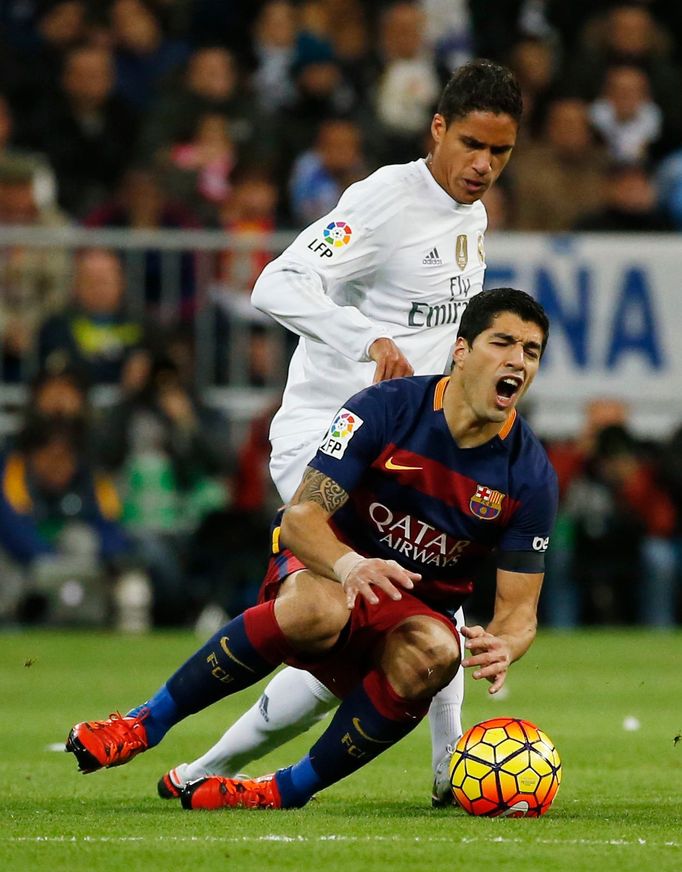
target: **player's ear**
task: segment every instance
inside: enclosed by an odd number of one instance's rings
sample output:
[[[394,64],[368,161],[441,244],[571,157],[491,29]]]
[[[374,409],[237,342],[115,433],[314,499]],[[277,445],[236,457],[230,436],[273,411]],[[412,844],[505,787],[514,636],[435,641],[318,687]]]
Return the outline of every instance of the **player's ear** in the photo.
[[[458,337],[453,350],[453,369],[455,369],[459,363],[463,361],[466,355],[469,350],[469,346],[466,340],[462,337]]]
[[[431,124],[431,131],[432,137],[435,143],[439,143],[441,140],[447,128],[447,124],[444,117],[437,112],[433,117]]]

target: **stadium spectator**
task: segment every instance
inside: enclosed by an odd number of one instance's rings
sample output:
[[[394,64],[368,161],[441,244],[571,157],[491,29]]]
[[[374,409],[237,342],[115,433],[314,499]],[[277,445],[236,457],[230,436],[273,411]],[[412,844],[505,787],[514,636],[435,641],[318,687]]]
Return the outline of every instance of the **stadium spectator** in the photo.
[[[33,165],[33,179],[34,195],[38,209],[55,209],[56,181],[53,171],[44,155],[39,152],[30,151],[16,145],[15,117],[8,99],[0,93],[0,161],[25,158],[30,160]]]
[[[170,146],[164,162],[166,166],[165,180],[169,189],[196,214],[203,218],[204,223],[216,225],[218,208],[231,194],[230,177],[237,161],[237,152],[230,133],[229,123],[224,115],[219,113],[205,113],[199,117],[191,137],[185,141],[174,143]]]
[[[67,309],[50,317],[42,326],[38,339],[38,352],[41,367],[52,369],[68,365],[79,369],[91,384],[119,384],[126,368],[134,358],[146,359],[145,342],[145,331],[142,321],[129,316],[125,312],[125,281],[120,259],[112,252],[101,249],[89,249],[80,254],[77,260],[71,302]]]
[[[271,173],[265,168],[245,164],[236,169],[231,195],[223,204],[220,213],[220,223],[224,230],[237,237],[258,234],[268,235],[278,229],[278,208],[279,200],[278,189]],[[262,270],[275,256],[269,245],[243,248],[236,243],[218,255],[217,280],[220,292],[228,293],[234,298],[249,294]]]
[[[469,0],[468,4],[474,39],[475,54],[501,61],[508,60],[513,47],[518,40],[528,37],[544,40],[556,37],[552,25],[547,16],[557,4],[544,2],[523,2],[523,0],[500,0],[495,6],[495,14],[491,15],[491,7],[488,0]],[[593,11],[595,4],[591,2],[589,12]]]
[[[543,621],[550,626],[561,628],[575,628],[581,621],[582,597],[574,571],[574,522],[566,509],[566,495],[573,482],[580,477],[596,451],[597,438],[600,431],[609,426],[625,426],[628,420],[629,408],[624,402],[613,398],[596,398],[586,403],[584,411],[584,423],[574,438],[548,441],[547,451],[558,478],[560,501],[552,544],[547,556],[547,568],[540,606]]]
[[[604,143],[610,158],[618,163],[644,161],[650,156],[652,146],[660,139],[663,129],[663,112],[651,99],[648,78],[644,71],[633,65],[610,66],[606,72],[601,94],[589,107],[590,122]]]
[[[17,607],[19,617],[27,621],[48,618],[103,623],[108,616],[107,581],[124,568],[132,554],[131,542],[118,522],[120,507],[113,482],[93,468],[84,455],[81,428],[72,421],[33,416],[26,422],[15,448],[5,453],[0,460],[0,546],[9,559],[24,569],[23,587]]]
[[[543,122],[546,114],[548,104],[556,89],[556,80],[559,63],[556,41],[529,36],[524,36],[516,42],[511,49],[509,63],[511,69],[515,72],[521,87],[524,106],[524,121],[522,129],[525,138],[535,139],[541,135]]]
[[[424,15],[425,23],[425,42],[435,57],[436,67],[446,81],[451,71],[472,59],[474,48],[474,39],[469,0],[420,0],[419,5]]]
[[[574,540],[573,573],[583,593],[583,619],[589,622],[634,623],[671,627],[675,622],[675,587],[676,557],[673,536],[676,526],[675,507],[669,494],[657,480],[656,465],[623,425],[609,425],[597,434],[594,454],[587,462],[583,472],[569,487],[565,499],[565,510],[572,522]]]
[[[656,19],[647,4],[626,0],[609,5],[606,10],[599,10],[588,21],[576,50],[569,58],[563,78],[565,93],[592,102],[599,96],[609,67],[622,64],[638,66],[649,78],[652,100],[662,109],[666,124],[665,142],[661,144],[661,153],[668,150],[671,142],[679,141],[682,110],[679,99],[680,70],[670,57],[673,37]]]
[[[343,117],[356,119],[361,117],[362,109],[352,88],[344,79],[341,67],[333,53],[331,43],[308,33],[299,36],[292,70],[296,91],[295,98],[291,105],[281,111],[274,123],[270,135],[266,134],[267,146],[275,163],[283,203],[287,202],[287,186],[293,164],[298,156],[313,146],[321,122],[331,118]]]
[[[67,299],[70,276],[70,258],[66,251],[53,247],[37,248],[29,245],[15,244],[0,248],[0,357],[3,381],[15,382],[28,377],[35,362],[33,356],[38,332],[44,320],[64,306]],[[29,157],[11,156],[0,156],[0,226],[19,226],[35,228],[55,229],[65,226],[66,218],[53,206],[40,204],[37,193],[40,189],[44,164]]]
[[[163,182],[163,172],[157,167],[134,163],[125,171],[112,197],[99,205],[85,217],[85,227],[109,227],[143,231],[159,229],[197,229],[200,225],[198,217],[184,204],[172,198]],[[164,253],[155,248],[141,250],[133,256],[132,261],[138,268],[133,270],[143,292],[134,297],[139,306],[138,314],[160,319],[164,324],[173,321],[179,317],[188,318],[194,309],[196,277],[196,256],[190,251],[181,252],[179,260],[179,282],[174,293],[167,288],[164,295]]]
[[[554,100],[549,106],[543,136],[539,141],[527,143],[517,154],[510,168],[510,178],[515,208],[513,228],[519,230],[557,232],[570,230],[581,216],[595,210],[602,203],[602,180],[606,162],[604,154],[596,143],[588,122],[587,107],[583,101],[572,99]]]
[[[152,159],[164,148],[187,139],[196,129],[198,119],[206,113],[223,115],[229,122],[230,134],[238,149],[248,147],[254,156],[257,152],[257,108],[242,79],[241,72],[233,54],[224,47],[216,46],[205,46],[195,50],[190,56],[180,85],[169,86],[150,110],[144,122],[139,145],[139,149],[143,158]]]
[[[139,388],[125,391],[122,399],[103,417],[99,453],[104,464],[118,474],[123,504],[122,520],[146,565],[151,565],[155,591],[154,619],[157,624],[184,623],[198,611],[206,594],[193,589],[192,579],[185,576],[187,550],[191,536],[207,514],[224,507],[227,497],[224,481],[225,465],[230,456],[228,426],[221,414],[204,404],[187,388],[175,363],[166,357],[154,360],[147,376]]]
[[[291,72],[294,57],[297,31],[296,11],[290,0],[269,0],[262,7],[254,24],[252,37],[255,68],[251,76],[251,82],[261,110],[267,115],[273,115],[293,101],[295,90]]]
[[[361,129],[354,122],[341,119],[331,119],[321,123],[313,148],[301,154],[293,164],[289,186],[292,218],[298,226],[305,226],[328,212],[336,203],[346,188],[368,174],[367,162],[363,153]]]
[[[62,89],[58,95],[45,97],[33,115],[29,145],[45,152],[57,176],[59,204],[72,215],[80,219],[97,202],[110,193],[129,159],[131,143],[135,141],[138,119],[114,94],[114,72],[111,52],[106,48],[85,45],[71,49],[66,53],[61,80]]]
[[[576,222],[572,229],[593,232],[664,232],[673,230],[673,224],[657,204],[656,190],[652,179],[644,166],[637,164],[614,164],[607,171],[604,186],[604,202],[602,208],[585,215]]]
[[[423,134],[428,127],[432,112],[440,91],[440,85],[432,55],[427,50],[424,13],[415,3],[395,2],[382,13],[379,38],[382,65],[376,87],[374,107],[377,118],[381,125],[384,147],[380,162],[400,162],[413,159],[419,154]]]
[[[168,38],[164,33],[162,25],[154,6],[146,0],[114,0],[109,12],[116,70],[116,94],[135,110],[141,111],[148,107],[160,86],[187,60],[189,47],[180,40]]]
[[[344,80],[353,91],[355,105],[362,106],[374,88],[379,67],[377,56],[372,47],[373,41],[373,33],[369,23],[370,11],[360,0],[350,0],[344,7],[344,15],[334,19],[329,36],[332,46]]]
[[[19,135],[24,135],[24,125],[33,108],[49,94],[51,99],[56,94],[65,55],[69,50],[87,41],[89,26],[86,1],[82,0],[59,0],[50,3],[12,4],[18,9],[17,21],[14,27],[10,27],[2,53],[9,56],[10,68],[0,81],[11,97],[18,116]]]

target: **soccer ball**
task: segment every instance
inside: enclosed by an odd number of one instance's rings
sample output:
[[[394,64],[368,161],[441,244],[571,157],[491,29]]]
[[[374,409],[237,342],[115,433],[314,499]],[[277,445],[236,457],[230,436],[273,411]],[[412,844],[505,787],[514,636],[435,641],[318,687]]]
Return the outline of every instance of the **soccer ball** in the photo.
[[[480,723],[467,730],[457,743],[450,761],[450,781],[456,801],[469,814],[486,816],[537,817],[545,813],[552,804],[560,785],[562,766],[557,750],[547,735],[531,722],[515,718],[497,717]]]

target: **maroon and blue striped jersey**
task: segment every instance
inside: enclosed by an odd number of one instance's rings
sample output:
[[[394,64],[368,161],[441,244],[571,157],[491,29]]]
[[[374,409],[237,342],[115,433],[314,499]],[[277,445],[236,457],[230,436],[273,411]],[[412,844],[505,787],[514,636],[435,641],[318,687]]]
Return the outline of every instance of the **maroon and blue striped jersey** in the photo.
[[[497,566],[521,572],[540,572],[556,514],[558,495],[556,475],[541,444],[522,417],[513,410],[499,434],[480,446],[464,449],[457,446],[444,417],[443,398],[449,377],[433,376],[394,379],[372,386],[353,396],[336,416],[309,465],[337,482],[350,497],[329,521],[337,537],[363,555],[397,560],[404,568],[423,574],[413,593],[432,606],[449,609],[458,607],[472,590],[475,578],[490,553],[497,551]]]

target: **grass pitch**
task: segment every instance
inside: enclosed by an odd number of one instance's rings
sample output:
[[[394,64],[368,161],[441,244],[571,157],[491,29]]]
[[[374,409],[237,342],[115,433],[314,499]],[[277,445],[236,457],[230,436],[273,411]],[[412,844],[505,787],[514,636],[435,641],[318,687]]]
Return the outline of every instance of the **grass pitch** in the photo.
[[[455,809],[433,810],[430,806],[430,744],[427,724],[362,771],[327,790],[303,810],[280,812],[184,812],[177,803],[158,800],[154,784],[165,770],[204,751],[241,710],[258,697],[258,688],[243,692],[178,725],[157,748],[123,767],[86,776],[77,773],[73,757],[50,749],[63,740],[74,721],[104,717],[116,708],[123,711],[147,697],[198,644],[191,634],[155,634],[140,638],[90,633],[32,632],[0,635],[1,802],[0,868],[10,870],[108,870],[237,868],[252,870],[389,870],[396,872],[473,868],[492,870],[682,871],[682,633],[596,632],[541,634],[526,658],[512,668],[506,699],[491,699],[481,684],[468,680],[465,725],[500,714],[534,720],[556,743],[563,761],[563,783],[551,811],[542,819],[475,819]],[[294,761],[310,746],[312,731],[249,768],[254,776]]]

